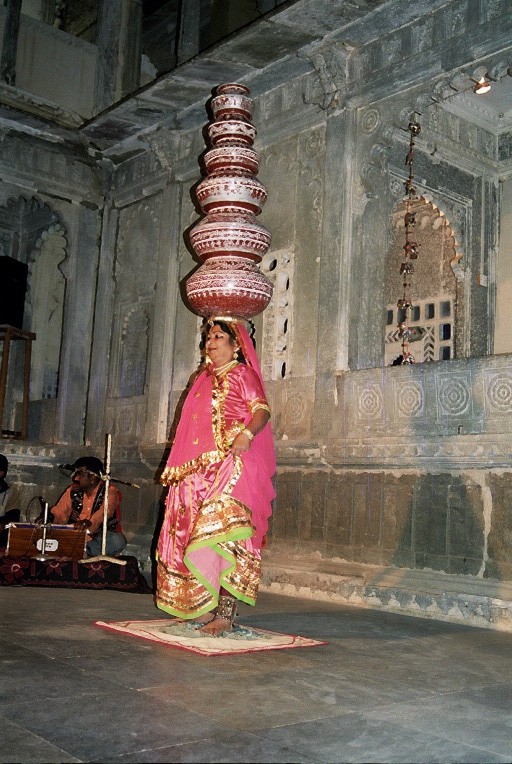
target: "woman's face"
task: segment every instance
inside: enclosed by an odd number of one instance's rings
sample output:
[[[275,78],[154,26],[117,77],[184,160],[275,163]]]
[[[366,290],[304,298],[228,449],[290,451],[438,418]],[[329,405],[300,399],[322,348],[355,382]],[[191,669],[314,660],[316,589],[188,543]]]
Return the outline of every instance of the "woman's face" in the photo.
[[[235,344],[230,335],[223,331],[219,325],[216,324],[209,330],[206,342],[205,349],[215,368],[219,368],[233,359],[235,348]]]

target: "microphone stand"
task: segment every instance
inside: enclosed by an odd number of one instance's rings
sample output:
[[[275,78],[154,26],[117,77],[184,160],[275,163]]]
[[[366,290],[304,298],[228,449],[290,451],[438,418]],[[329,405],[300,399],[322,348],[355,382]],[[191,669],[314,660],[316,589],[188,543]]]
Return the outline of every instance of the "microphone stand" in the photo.
[[[120,565],[126,565],[128,561],[106,555],[106,543],[108,512],[108,497],[110,484],[111,480],[110,475],[110,469],[111,447],[112,437],[110,433],[106,433],[105,460],[105,468],[106,474],[100,477],[105,478],[104,508],[103,515],[102,538],[102,549],[101,554],[93,557],[83,559],[78,562],[83,563],[90,563],[100,561],[106,561]]]
[[[138,484],[116,478],[110,477],[110,482],[113,483],[117,483],[125,485],[136,488],[140,488],[140,485]]]

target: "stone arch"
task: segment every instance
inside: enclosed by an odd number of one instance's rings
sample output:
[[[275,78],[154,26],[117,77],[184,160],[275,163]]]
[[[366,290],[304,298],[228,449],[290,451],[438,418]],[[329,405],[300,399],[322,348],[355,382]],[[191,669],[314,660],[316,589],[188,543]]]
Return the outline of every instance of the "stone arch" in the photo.
[[[408,322],[412,330],[410,349],[417,362],[447,360],[457,356],[457,338],[460,334],[459,323],[463,325],[463,296],[459,284],[463,276],[463,270],[460,264],[462,254],[452,227],[441,209],[424,194],[413,202],[411,210],[415,215],[414,239],[419,245],[419,257],[414,262],[414,273],[411,277],[412,285],[409,291],[413,304]],[[400,273],[400,265],[403,260],[405,201],[395,205],[392,216],[393,241],[388,251],[386,267],[386,317],[385,340],[385,365],[391,365],[401,352],[401,341],[398,331],[398,325],[405,317],[397,306],[397,301],[403,294],[403,277]]]
[[[66,257],[66,248],[67,242],[60,225],[53,225],[43,233],[38,241],[38,248],[33,251],[29,265],[29,298],[31,331],[35,333],[39,341],[35,342],[33,347],[31,381],[31,399],[57,398],[58,380],[63,321],[65,289],[65,278],[60,268]]]
[[[22,196],[8,199],[6,206],[0,207],[0,228],[4,253],[28,265],[28,271],[23,326],[37,335],[32,349],[30,395],[32,400],[57,397],[58,389],[58,376],[62,335],[65,287],[65,277],[61,267],[67,256],[67,242],[65,231],[56,212],[45,203],[35,197],[27,198]]]
[[[119,397],[123,398],[135,396],[140,396],[144,394],[147,368],[148,340],[150,317],[146,304],[139,304],[130,308],[123,318],[121,334],[121,345],[117,388]]]

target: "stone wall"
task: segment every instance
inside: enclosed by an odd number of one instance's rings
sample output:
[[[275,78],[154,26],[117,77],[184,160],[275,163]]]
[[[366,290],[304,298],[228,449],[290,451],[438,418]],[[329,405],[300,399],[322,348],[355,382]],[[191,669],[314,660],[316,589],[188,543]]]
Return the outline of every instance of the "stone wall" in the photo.
[[[16,63],[17,87],[26,92],[60,107],[67,112],[85,117],[92,116],[94,109],[94,87],[98,55],[97,47],[88,42],[65,33],[50,25],[40,23],[23,14],[21,18]],[[7,11],[3,4],[0,8],[0,33],[2,37]]]
[[[295,545],[330,556],[385,565],[416,567],[508,579],[511,573],[512,541],[507,497],[510,489],[512,458],[509,439],[512,426],[512,357],[505,355],[483,359],[461,360],[347,373],[337,378],[338,405],[331,408],[332,428],[325,440],[318,443],[278,442],[280,465],[277,502],[273,528],[274,543],[291,539]]]
[[[500,34],[506,37],[511,23],[502,0],[482,4],[436,0],[419,10],[409,2],[386,3],[375,10],[373,38],[360,19],[351,23],[351,43],[338,31],[306,48],[306,35],[299,34],[301,50],[258,73],[254,95],[262,180],[270,193],[260,221],[273,232],[272,246],[261,267],[276,285],[273,303],[256,321],[257,343],[271,404],[278,459],[277,493],[268,549],[274,560],[317,555],[323,560],[465,577],[468,582],[512,581],[512,544],[508,498],[512,482],[512,360],[510,343],[503,337],[494,356],[496,303],[506,326],[508,284],[496,279],[499,252],[504,258],[510,247],[498,241],[509,229],[510,194],[498,195],[499,184],[511,174],[512,133],[496,115],[472,101],[469,74],[485,54],[498,81],[509,77],[510,43],[497,43],[492,30],[501,19]],[[25,198],[56,216],[66,258],[58,266],[65,282],[58,396],[31,406],[29,442],[6,441],[2,449],[11,458],[11,478],[20,483],[26,507],[37,494],[53,502],[68,483],[57,467],[87,452],[102,456],[106,431],[113,433],[112,473],[141,488],[124,487],[123,517],[131,551],[148,568],[161,513],[162,490],[157,482],[184,387],[199,358],[198,321],[182,300],[184,279],[196,268],[186,234],[199,217],[193,190],[200,177],[209,91],[196,78],[211,66],[209,59],[194,62],[157,86],[161,115],[167,98],[175,111],[158,125],[130,134],[130,100],[83,131],[84,144],[71,133],[49,140],[42,127],[38,136],[2,134],[0,207],[6,212]],[[389,255],[395,241],[393,217],[403,198],[409,117],[419,111],[423,131],[417,142],[415,168],[419,194],[450,229],[450,295],[457,307],[455,359],[403,368],[385,366],[386,307],[390,304]],[[232,75],[233,58],[255,56],[262,45],[253,29],[216,50],[218,76]],[[117,130],[127,138],[119,147],[101,148]],[[14,241],[9,225],[1,225],[2,242]],[[418,272],[428,275],[427,245]],[[141,116],[151,121],[156,110],[140,108]],[[33,229],[20,226],[23,242]]]

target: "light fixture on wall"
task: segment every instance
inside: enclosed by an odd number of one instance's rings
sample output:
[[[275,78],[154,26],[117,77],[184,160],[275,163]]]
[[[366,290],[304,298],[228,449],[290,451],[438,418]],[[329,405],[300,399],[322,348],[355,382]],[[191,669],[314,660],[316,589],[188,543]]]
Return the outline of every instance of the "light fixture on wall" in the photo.
[[[472,89],[475,94],[479,95],[483,95],[487,93],[491,90],[492,86],[491,82],[485,76],[481,76],[479,80],[475,80],[474,78],[471,78],[475,84],[474,84]]]
[[[405,205],[405,242],[403,247],[404,255],[400,267],[400,274],[403,279],[403,295],[397,302],[398,312],[398,333],[401,340],[402,353],[398,364],[410,364],[415,363],[415,359],[408,347],[415,330],[408,325],[412,306],[410,291],[414,269],[413,261],[418,258],[419,245],[411,236],[416,222],[413,202],[418,199],[414,179],[413,171],[415,138],[420,134],[421,126],[413,116],[408,125],[408,130],[410,134],[409,149],[406,158],[406,164],[408,168],[408,177],[405,183],[406,196]]]
[[[439,105],[443,104],[468,92],[472,92],[480,96],[489,93],[493,87],[493,83],[498,82],[497,78],[488,73],[484,66],[482,66],[470,73],[461,71],[452,77],[449,81],[445,79],[439,81],[434,88],[431,98],[434,104]]]

